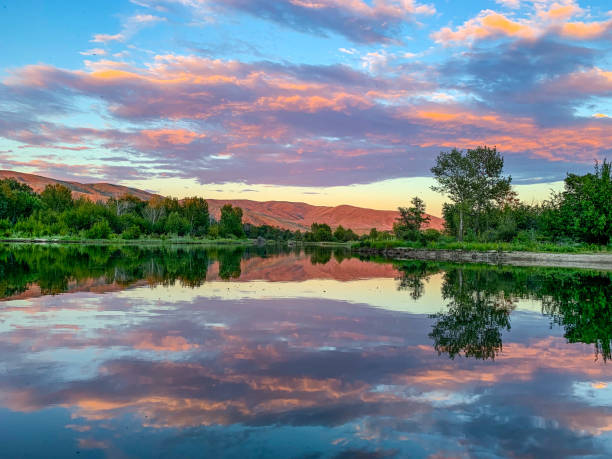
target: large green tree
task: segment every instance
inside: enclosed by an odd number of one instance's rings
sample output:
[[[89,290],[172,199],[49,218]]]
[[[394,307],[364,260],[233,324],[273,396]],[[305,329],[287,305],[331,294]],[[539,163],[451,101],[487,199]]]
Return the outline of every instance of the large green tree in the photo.
[[[0,219],[7,219],[12,225],[20,218],[26,218],[32,214],[34,210],[40,207],[40,200],[30,186],[20,183],[13,178],[0,180]]]
[[[234,207],[230,204],[226,204],[221,209],[221,216],[219,224],[219,231],[221,236],[225,237],[233,235],[240,238],[245,236],[245,235],[242,223],[243,210],[239,207]]]
[[[608,244],[612,236],[612,183],[611,164],[604,160],[603,164],[596,163],[594,172],[583,175],[568,174],[565,180],[565,190],[561,195],[559,212],[562,216],[556,224],[570,236],[582,241],[590,243]]]
[[[189,222],[191,234],[197,236],[205,235],[208,231],[210,223],[210,220],[208,204],[205,199],[198,197],[189,197],[184,199],[182,203],[183,215]]]
[[[72,192],[70,188],[60,184],[51,184],[46,186],[40,197],[45,208],[50,209],[56,212],[62,212],[72,207],[73,205]]]
[[[449,152],[441,152],[436,159],[436,164],[431,169],[438,184],[432,187],[433,190],[446,194],[459,208],[459,216],[458,239],[463,241],[464,229],[464,212],[473,211],[477,214],[476,225],[476,231],[480,231],[478,215],[494,203],[501,203],[510,192],[511,176],[502,176],[504,160],[495,147],[491,148],[484,146],[462,152],[456,149]]]

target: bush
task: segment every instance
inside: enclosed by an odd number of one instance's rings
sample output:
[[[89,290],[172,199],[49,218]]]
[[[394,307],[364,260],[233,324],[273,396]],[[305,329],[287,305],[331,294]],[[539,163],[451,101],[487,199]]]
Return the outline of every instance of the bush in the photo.
[[[422,231],[421,236],[422,240],[426,243],[439,241],[442,236],[441,232],[435,229],[431,228]]]
[[[0,219],[0,235],[4,237],[8,236],[10,235],[11,225],[10,221],[7,219]]]
[[[139,227],[135,225],[128,227],[121,235],[121,238],[126,240],[130,240],[139,239],[141,234],[141,232]]]
[[[220,234],[220,229],[218,224],[213,224],[209,227],[208,236],[214,239],[218,238]]]
[[[85,232],[86,237],[90,239],[108,239],[112,231],[108,221],[102,220],[93,224],[91,228]]]
[[[518,233],[514,239],[514,242],[521,243],[521,244],[534,243],[536,240],[535,236],[535,232],[532,230],[528,231],[521,231]]]

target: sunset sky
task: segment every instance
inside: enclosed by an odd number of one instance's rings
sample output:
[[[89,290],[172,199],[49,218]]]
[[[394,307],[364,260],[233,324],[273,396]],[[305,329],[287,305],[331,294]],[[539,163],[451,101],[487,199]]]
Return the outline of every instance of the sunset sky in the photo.
[[[430,212],[439,215],[443,198],[428,190],[432,182],[429,170],[440,150],[495,144],[506,158],[506,168],[523,199],[543,199],[570,172],[585,173],[596,159],[612,158],[612,6],[609,0],[507,0],[475,1],[435,0],[126,0],[51,1],[5,0],[0,2],[0,168],[78,181],[108,181],[177,196],[198,194],[205,197],[303,201],[315,204],[349,204],[389,209],[406,203],[416,193],[425,198]]]

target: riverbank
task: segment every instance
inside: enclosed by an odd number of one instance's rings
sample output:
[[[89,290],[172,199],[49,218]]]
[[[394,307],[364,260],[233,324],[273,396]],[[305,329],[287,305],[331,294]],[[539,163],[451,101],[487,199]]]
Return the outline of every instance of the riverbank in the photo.
[[[232,246],[249,246],[260,245],[259,241],[255,239],[208,239],[182,238],[178,238],[132,239],[80,239],[58,238],[0,238],[0,243],[31,244],[59,244],[82,245],[204,245],[213,246],[217,245]]]
[[[360,255],[379,256],[393,260],[412,260],[443,261],[461,263],[472,263],[505,264],[517,266],[540,266],[561,267],[612,270],[612,253],[607,252],[597,253],[560,253],[516,251],[509,252],[501,251],[478,251],[423,249],[400,247],[382,249],[362,247],[353,247],[352,251]]]

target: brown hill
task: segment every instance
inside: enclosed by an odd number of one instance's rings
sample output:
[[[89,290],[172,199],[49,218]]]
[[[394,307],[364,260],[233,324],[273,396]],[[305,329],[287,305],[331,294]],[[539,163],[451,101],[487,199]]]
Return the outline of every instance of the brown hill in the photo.
[[[343,205],[333,207],[323,206],[315,206],[303,203],[276,201],[268,201],[262,202],[246,200],[224,200],[208,199],[209,207],[212,215],[218,219],[220,215],[220,208],[227,203],[243,208],[244,221],[257,225],[265,224],[293,230],[308,230],[312,223],[327,223],[333,228],[341,225],[346,228],[350,228],[359,234],[367,233],[371,228],[375,227],[379,230],[391,230],[394,222],[398,216],[398,212],[390,210],[379,210]],[[443,219],[430,215],[430,222],[426,227],[442,230],[444,224]]]
[[[334,228],[340,225],[352,229],[359,234],[367,233],[371,228],[375,227],[379,230],[391,230],[399,212],[392,210],[379,210],[343,205],[333,207],[325,206],[316,206],[304,203],[277,201],[227,200],[207,199],[211,213],[216,218],[220,218],[220,208],[228,203],[242,208],[245,222],[257,225],[265,224],[292,230],[307,230],[313,222],[326,223]],[[72,190],[75,197],[83,196],[94,201],[105,201],[112,197],[119,197],[126,194],[131,194],[143,200],[147,200],[156,195],[142,190],[106,183],[83,184],[75,182],[57,180],[36,175],[4,170],[0,170],[0,179],[7,178],[13,178],[32,187],[37,192],[42,192],[47,184],[63,184]],[[442,229],[444,224],[443,219],[435,216],[430,216],[429,228]]]
[[[106,183],[102,183],[84,184],[76,182],[58,180],[41,176],[13,171],[5,170],[0,170],[0,179],[13,178],[22,183],[29,185],[34,191],[38,193],[42,192],[47,185],[61,184],[71,189],[75,198],[84,197],[93,201],[106,201],[112,197],[117,197],[129,194],[133,195],[143,200],[147,200],[156,195],[139,189]]]

